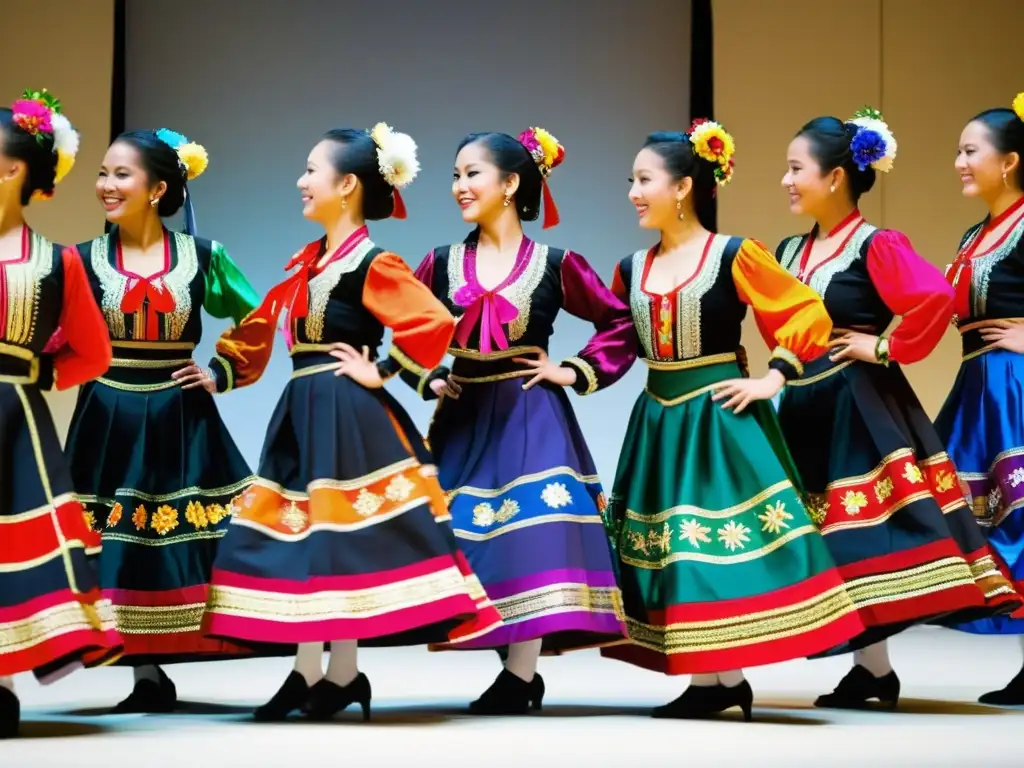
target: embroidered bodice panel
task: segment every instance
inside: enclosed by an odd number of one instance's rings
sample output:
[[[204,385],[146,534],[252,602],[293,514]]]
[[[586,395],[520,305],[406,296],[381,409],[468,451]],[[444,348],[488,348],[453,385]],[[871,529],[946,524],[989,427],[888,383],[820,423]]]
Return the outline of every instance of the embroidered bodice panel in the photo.
[[[820,263],[805,281],[822,299],[835,327],[841,329],[871,330],[880,334],[891,322],[894,315],[883,300],[868,271],[867,258],[872,238],[878,229],[865,223],[860,225],[838,254]],[[801,259],[809,234],[789,237],[781,243],[776,255],[781,265],[795,276],[799,276]]]
[[[61,258],[62,247],[54,244],[35,232],[29,231],[28,254],[20,260],[0,263],[0,343],[25,348],[39,355],[58,328],[63,302],[63,270]]]
[[[535,242],[525,262],[517,276],[497,292],[515,307],[517,314],[515,319],[502,326],[510,347],[534,346],[548,351],[550,338],[554,331],[554,323],[563,305],[563,291],[561,275],[561,262],[565,251]],[[467,309],[454,301],[456,293],[467,284],[465,243],[459,243],[433,249],[434,262],[431,291],[442,301],[449,312],[458,319]],[[479,350],[479,326],[471,331],[469,349]]]
[[[1024,219],[1022,219],[996,248],[972,260],[971,299],[972,321],[985,319],[1018,318],[1024,316]],[[969,247],[974,238],[980,233],[983,224],[978,224],[967,232],[961,245],[961,249]]]

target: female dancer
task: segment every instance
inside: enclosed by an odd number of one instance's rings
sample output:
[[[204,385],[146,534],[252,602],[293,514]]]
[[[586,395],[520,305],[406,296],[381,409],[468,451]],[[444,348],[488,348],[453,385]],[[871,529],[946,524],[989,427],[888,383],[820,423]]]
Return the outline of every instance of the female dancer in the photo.
[[[635,158],[630,196],[642,227],[660,231],[660,243],[623,259],[616,267],[612,290],[630,305],[649,371],[647,386],[634,407],[622,451],[609,508],[631,644],[603,648],[601,654],[670,675],[693,674],[691,684],[678,699],[653,711],[659,718],[700,718],[738,706],[750,721],[753,694],[740,668],[807,656],[843,642],[863,629],[835,566],[801,502],[792,465],[780,435],[770,400],[786,382],[801,374],[803,362],[823,351],[832,325],[819,298],[779,267],[770,254],[756,241],[708,232],[696,215],[732,175],[734,139],[714,122],[697,120],[688,133],[653,133]],[[766,375],[748,379],[740,328],[750,305],[765,341],[774,348]]]
[[[201,388],[202,374],[190,357],[202,334],[201,306],[214,317],[240,321],[259,300],[220,243],[196,238],[187,184],[206,169],[206,151],[169,130],[123,133],[108,149],[99,172],[95,191],[113,227],[108,234],[78,246],[96,298],[102,308],[115,353],[109,372],[81,389],[66,444],[76,490],[88,507],[104,544],[98,562],[101,588],[114,604],[118,627],[126,639],[124,663],[134,668],[135,690],[115,707],[115,712],[169,712],[176,705],[176,687],[157,664],[222,657],[241,650],[201,636],[201,624],[215,551],[226,530],[230,499],[249,483],[251,472],[222,421],[211,396]],[[160,221],[186,205],[186,233],[169,232]]]
[[[71,482],[58,437],[41,390],[72,388],[106,371],[112,353],[79,258],[32,231],[24,221],[23,209],[32,200],[49,198],[74,163],[79,138],[55,99],[45,91],[27,92],[9,108],[0,109],[0,738],[17,736],[21,709],[11,675],[30,670],[47,683],[77,666],[110,663],[121,651],[109,602],[101,598],[85,553],[100,543],[86,524],[86,514],[71,492]]]
[[[920,257],[903,234],[870,226],[857,209],[858,198],[873,186],[876,170],[889,171],[895,155],[896,141],[878,113],[867,109],[846,123],[834,117],[817,117],[802,128],[788,148],[788,171],[781,182],[789,193],[791,210],[816,220],[811,233],[785,239],[776,253],[781,265],[821,296],[836,326],[830,352],[817,357],[785,391],[778,412],[783,431],[808,493],[813,517],[840,568],[867,631],[838,651],[855,650],[854,667],[831,694],[819,697],[817,706],[858,708],[874,697],[887,707],[897,706],[900,683],[890,664],[884,639],[913,624],[949,614],[965,617],[1012,609],[1021,601],[995,565],[958,483],[956,470],[899,366],[925,358],[940,340],[951,314],[952,292],[937,269]],[[903,319],[890,336],[883,333],[896,314]]]
[[[210,633],[257,645],[298,645],[295,668],[276,695],[254,714],[258,720],[284,720],[292,710],[304,707],[311,719],[324,720],[358,702],[369,719],[370,681],[357,669],[357,642],[378,645],[410,645],[473,636],[501,622],[458,548],[428,451],[404,409],[381,387],[393,363],[419,372],[440,362],[451,338],[455,322],[398,257],[371,242],[365,221],[405,216],[398,188],[410,182],[419,170],[413,139],[379,123],[371,133],[348,129],[331,130],[310,152],[305,173],[298,181],[305,217],[322,225],[326,236],[304,247],[287,265],[298,270],[270,292],[259,308],[218,342],[213,368],[217,390],[249,385],[261,376],[268,361],[279,316],[283,310],[294,371],[270,421],[257,481],[232,507],[233,525],[217,559],[209,620]],[[374,363],[385,327],[394,332],[389,361]],[[324,643],[332,651],[325,676],[321,666]]]
[[[956,163],[965,196],[980,198],[989,208],[989,217],[966,232],[956,259],[946,275],[954,288],[954,318],[963,337],[963,360],[955,384],[936,421],[937,430],[970,490],[975,517],[985,529],[992,549],[1019,592],[1024,586],[1024,428],[1022,388],[1024,384],[1024,314],[1019,310],[1024,292],[1024,92],[1015,98],[1012,109],[990,109],[972,118],[961,134]],[[1024,618],[997,616],[961,625],[958,629],[981,634],[1024,634]],[[1024,705],[1024,668],[1004,689],[984,694],[980,700],[986,704]]]
[[[438,460],[440,484],[447,492],[455,531],[475,572],[501,612],[504,626],[459,645],[469,649],[509,647],[501,674],[469,708],[474,714],[513,715],[540,708],[545,686],[536,669],[539,655],[621,641],[624,635],[619,594],[601,516],[605,501],[593,462],[563,387],[586,395],[610,385],[627,372],[635,357],[635,336],[626,307],[615,298],[581,255],[535,242],[523,234],[521,221],[538,219],[543,198],[545,228],[557,224],[557,212],[547,186],[547,176],[564,159],[564,148],[545,130],[533,127],[515,139],[503,133],[471,133],[458,147],[452,191],[465,221],[477,225],[463,243],[435,248],[418,267],[417,275],[459,320],[455,336],[453,369],[439,368],[404,377],[427,398],[442,396],[428,438]],[[546,354],[557,314],[562,309],[593,323],[597,331],[581,353],[559,364]]]

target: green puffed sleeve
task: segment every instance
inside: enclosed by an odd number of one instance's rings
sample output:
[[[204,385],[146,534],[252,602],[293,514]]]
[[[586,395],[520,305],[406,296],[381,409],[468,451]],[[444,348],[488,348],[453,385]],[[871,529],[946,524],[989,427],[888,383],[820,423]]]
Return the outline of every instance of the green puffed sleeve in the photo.
[[[231,259],[221,243],[213,241],[212,246],[210,267],[206,275],[204,308],[211,315],[217,318],[231,318],[237,324],[260,304],[260,298],[238,267]]]

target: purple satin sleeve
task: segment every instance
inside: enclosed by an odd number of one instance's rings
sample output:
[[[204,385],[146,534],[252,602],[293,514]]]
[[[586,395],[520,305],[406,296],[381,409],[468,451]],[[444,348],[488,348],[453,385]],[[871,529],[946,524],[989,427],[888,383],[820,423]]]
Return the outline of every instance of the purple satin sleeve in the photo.
[[[577,371],[576,391],[581,394],[590,394],[613,384],[626,374],[636,359],[638,351],[638,339],[629,307],[610,290],[583,257],[571,251],[566,251],[561,263],[561,280],[563,295],[563,307],[570,313],[593,324],[596,331],[586,346],[575,356],[561,363]]]
[[[433,250],[431,250],[424,258],[414,272],[416,278],[433,291],[433,277],[435,260]]]

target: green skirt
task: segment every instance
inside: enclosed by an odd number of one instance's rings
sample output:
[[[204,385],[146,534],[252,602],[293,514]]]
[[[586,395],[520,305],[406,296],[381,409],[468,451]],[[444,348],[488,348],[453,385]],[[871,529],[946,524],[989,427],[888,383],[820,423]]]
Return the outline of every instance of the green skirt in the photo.
[[[841,644],[864,629],[829,552],[800,499],[799,482],[769,401],[756,402],[737,415],[711,400],[715,384],[745,375],[732,355],[651,366],[646,389],[634,406],[624,443],[606,519],[617,562],[631,643],[601,649],[603,655],[671,675],[719,672],[810,656]]]

